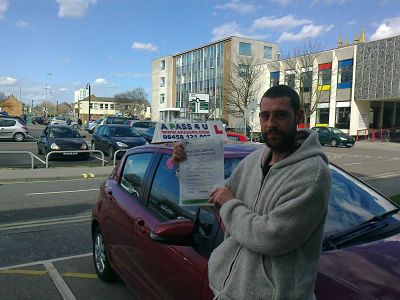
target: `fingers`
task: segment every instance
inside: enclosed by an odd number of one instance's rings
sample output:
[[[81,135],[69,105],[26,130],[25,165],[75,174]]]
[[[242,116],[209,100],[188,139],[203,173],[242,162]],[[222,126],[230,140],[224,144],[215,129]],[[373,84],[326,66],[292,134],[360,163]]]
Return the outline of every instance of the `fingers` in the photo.
[[[184,147],[181,143],[176,143],[174,146],[172,158],[172,162],[176,165],[177,165],[181,162],[187,159],[186,153]]]

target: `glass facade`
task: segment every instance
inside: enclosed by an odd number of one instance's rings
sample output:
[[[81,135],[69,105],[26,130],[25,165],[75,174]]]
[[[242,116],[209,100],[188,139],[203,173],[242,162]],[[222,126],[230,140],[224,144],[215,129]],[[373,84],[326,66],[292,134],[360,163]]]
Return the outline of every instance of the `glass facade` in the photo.
[[[285,74],[285,84],[289,86],[294,89],[295,87],[295,75],[294,73],[290,74],[292,73],[289,73]]]
[[[277,72],[271,72],[270,75],[270,87],[274,86],[279,85],[279,71],[275,71]]]
[[[210,95],[210,114],[216,111],[220,112],[222,110],[218,109],[222,106],[222,98],[224,67],[223,55],[224,53],[224,45],[222,41],[221,43],[210,45],[206,47],[182,54],[176,57],[176,107],[183,109],[181,111],[185,117],[187,117],[188,107],[189,93],[201,93]]]
[[[353,72],[353,59],[349,59],[347,60],[339,61],[338,66],[338,89],[340,89],[351,88],[352,84]]]
[[[318,108],[316,112],[317,119],[316,122],[318,124],[329,124],[329,108]]]
[[[350,127],[350,118],[351,108],[349,107],[337,107],[336,110],[335,127],[341,129],[349,129]]]

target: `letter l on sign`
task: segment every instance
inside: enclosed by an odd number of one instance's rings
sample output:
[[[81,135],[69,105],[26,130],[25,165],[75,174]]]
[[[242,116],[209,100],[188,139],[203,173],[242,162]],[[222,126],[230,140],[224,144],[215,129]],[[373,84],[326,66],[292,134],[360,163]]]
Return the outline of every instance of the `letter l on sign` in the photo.
[[[215,132],[218,136],[218,134],[223,134],[223,130],[219,130],[217,125],[215,123],[214,128]]]

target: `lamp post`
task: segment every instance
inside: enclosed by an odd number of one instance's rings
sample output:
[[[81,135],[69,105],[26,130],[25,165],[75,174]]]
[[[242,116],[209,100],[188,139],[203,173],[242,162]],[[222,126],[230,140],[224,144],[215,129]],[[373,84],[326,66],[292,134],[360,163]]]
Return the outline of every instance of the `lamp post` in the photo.
[[[88,121],[92,120],[91,119],[91,94],[90,87],[91,89],[90,83],[87,83],[86,88],[87,89],[89,94],[88,97],[88,106],[89,104],[88,113]]]
[[[48,85],[47,80],[48,76],[50,76],[54,74],[52,73],[46,73],[45,80],[46,84],[45,89],[46,96],[45,97],[45,117],[47,117],[48,110],[47,103],[47,95]]]

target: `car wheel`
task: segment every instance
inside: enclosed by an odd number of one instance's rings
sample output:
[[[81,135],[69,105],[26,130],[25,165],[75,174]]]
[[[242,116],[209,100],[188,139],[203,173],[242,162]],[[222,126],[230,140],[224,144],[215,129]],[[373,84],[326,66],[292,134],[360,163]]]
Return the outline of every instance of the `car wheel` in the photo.
[[[110,146],[108,151],[109,159],[114,159],[114,154],[115,152],[113,146]]]
[[[15,133],[13,137],[14,141],[19,142],[20,142],[24,141],[25,137],[26,136],[22,133],[19,132]]]
[[[94,266],[97,274],[100,279],[106,282],[113,282],[116,276],[109,263],[109,260],[103,236],[100,227],[97,227],[94,234],[93,239],[93,254]]]
[[[337,147],[337,143],[338,144],[336,140],[334,139],[332,139],[330,145],[333,147]]]

